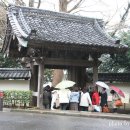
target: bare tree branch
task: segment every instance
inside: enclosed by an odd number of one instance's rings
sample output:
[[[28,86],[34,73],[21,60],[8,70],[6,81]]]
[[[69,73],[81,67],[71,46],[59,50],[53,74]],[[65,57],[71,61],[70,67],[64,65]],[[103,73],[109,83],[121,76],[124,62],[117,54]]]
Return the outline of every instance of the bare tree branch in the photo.
[[[73,7],[73,8],[67,11],[69,13],[78,8],[83,1],[84,0],[79,0]]]
[[[68,4],[72,2],[74,0],[68,0],[67,3]]]
[[[4,2],[6,1],[1,0],[1,2],[3,6],[1,6],[5,9],[7,9],[8,5]]]
[[[7,21],[6,17],[6,13],[8,6],[8,2],[4,0],[1,0],[0,5],[0,43],[1,45],[3,41],[5,36],[6,26],[6,19]],[[15,4],[17,5],[21,5],[23,6],[26,4],[22,1],[24,0],[15,0]]]
[[[112,36],[114,36],[120,28],[122,25],[123,27],[123,23],[124,24],[129,12],[130,8],[130,4],[129,2],[127,8],[122,16],[120,21],[118,25],[114,31],[113,30]]]
[[[1,11],[0,16],[0,46],[3,42],[4,36],[5,36],[6,24],[6,13],[7,7],[5,3],[4,4],[2,0],[2,3],[0,5],[0,13]]]
[[[15,0],[16,4],[16,5],[20,5],[21,6],[22,5],[23,6],[27,5],[22,1],[24,0]]]
[[[39,8],[41,4],[41,0],[39,0],[38,3],[37,8]]]
[[[23,6],[27,5],[22,1],[24,0],[15,0],[15,4],[18,5]],[[7,9],[8,5],[8,2],[4,0],[1,0],[1,4],[2,3],[4,8]]]
[[[113,19],[116,14],[118,10],[118,8],[117,6],[115,13],[110,17],[108,17],[108,19],[104,24],[105,26]]]

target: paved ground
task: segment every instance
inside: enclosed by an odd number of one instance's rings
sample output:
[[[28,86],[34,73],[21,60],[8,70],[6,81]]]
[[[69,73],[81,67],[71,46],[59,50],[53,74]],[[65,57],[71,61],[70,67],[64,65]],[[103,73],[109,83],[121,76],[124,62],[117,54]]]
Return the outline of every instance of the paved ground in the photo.
[[[99,118],[113,119],[124,120],[129,120],[130,122],[130,114],[123,114],[111,113],[107,113],[91,112],[86,112],[72,111],[66,110],[68,111],[54,110],[48,110],[32,109],[12,109],[9,111],[14,112],[21,112],[36,113],[49,114],[58,115],[73,116],[80,117],[84,117]]]
[[[115,120],[100,118],[95,118],[81,117],[71,116],[59,115],[55,115],[49,114],[51,115],[45,114],[32,113],[14,112],[0,112],[0,130],[129,130],[130,128],[130,121],[122,120]]]

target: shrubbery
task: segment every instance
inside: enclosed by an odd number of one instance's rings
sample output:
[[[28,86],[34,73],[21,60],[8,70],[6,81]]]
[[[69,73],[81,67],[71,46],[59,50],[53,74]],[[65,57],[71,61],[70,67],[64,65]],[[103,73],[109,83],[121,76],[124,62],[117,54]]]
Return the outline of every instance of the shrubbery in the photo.
[[[7,90],[3,92],[5,93],[4,94],[3,103],[5,107],[25,107],[23,108],[28,107],[29,107],[32,100],[32,91],[27,91],[13,90]]]

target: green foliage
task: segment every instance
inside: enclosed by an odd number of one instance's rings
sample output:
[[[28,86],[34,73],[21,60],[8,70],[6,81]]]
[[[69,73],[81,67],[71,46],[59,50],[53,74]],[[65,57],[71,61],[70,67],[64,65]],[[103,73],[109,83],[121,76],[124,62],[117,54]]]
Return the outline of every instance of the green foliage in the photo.
[[[45,69],[44,74],[44,83],[51,82],[52,82],[53,74],[52,75],[53,69]]]
[[[130,72],[130,50],[127,50],[129,51],[125,54],[116,54],[111,57],[106,56],[104,59],[104,61],[100,66],[99,68],[100,72]],[[127,32],[121,32],[119,35],[120,38],[118,39],[121,39],[123,44],[125,44],[129,46],[130,48],[130,33],[129,31]]]
[[[0,68],[10,68],[17,67],[21,67],[21,66],[20,62],[16,59],[13,59],[8,57],[4,57],[3,54],[0,53]]]
[[[5,90],[4,93],[4,105],[10,107],[19,107],[23,106],[24,107],[29,106],[29,105],[32,100],[32,91],[27,91],[13,90]]]

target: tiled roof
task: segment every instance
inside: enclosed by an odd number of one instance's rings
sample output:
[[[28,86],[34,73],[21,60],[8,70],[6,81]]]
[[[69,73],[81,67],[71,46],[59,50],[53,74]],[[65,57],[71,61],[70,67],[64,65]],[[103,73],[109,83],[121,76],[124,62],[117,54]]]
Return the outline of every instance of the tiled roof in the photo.
[[[113,38],[108,35],[105,31],[103,27],[103,23],[102,20],[72,15],[65,13],[54,12],[50,11],[32,8],[15,6],[11,5],[8,10],[8,18],[12,28],[13,32],[17,37],[19,41],[20,44],[26,48],[27,44],[31,44],[31,42],[28,43],[28,40],[35,40],[35,44],[42,44],[42,46],[46,43],[54,44],[67,45],[71,45],[81,47],[98,47],[100,52],[101,48],[107,47],[108,48],[108,52],[110,52],[110,50],[109,49],[117,51],[126,50],[127,46],[125,46],[119,43]]]
[[[108,82],[106,81],[113,82],[113,81],[120,82],[130,82],[130,73],[98,73],[98,80],[101,81],[105,81]],[[88,76],[90,76],[91,80],[92,78],[92,73],[89,73]]]
[[[31,74],[30,69],[22,68],[0,68],[0,79],[30,79],[31,78]]]

